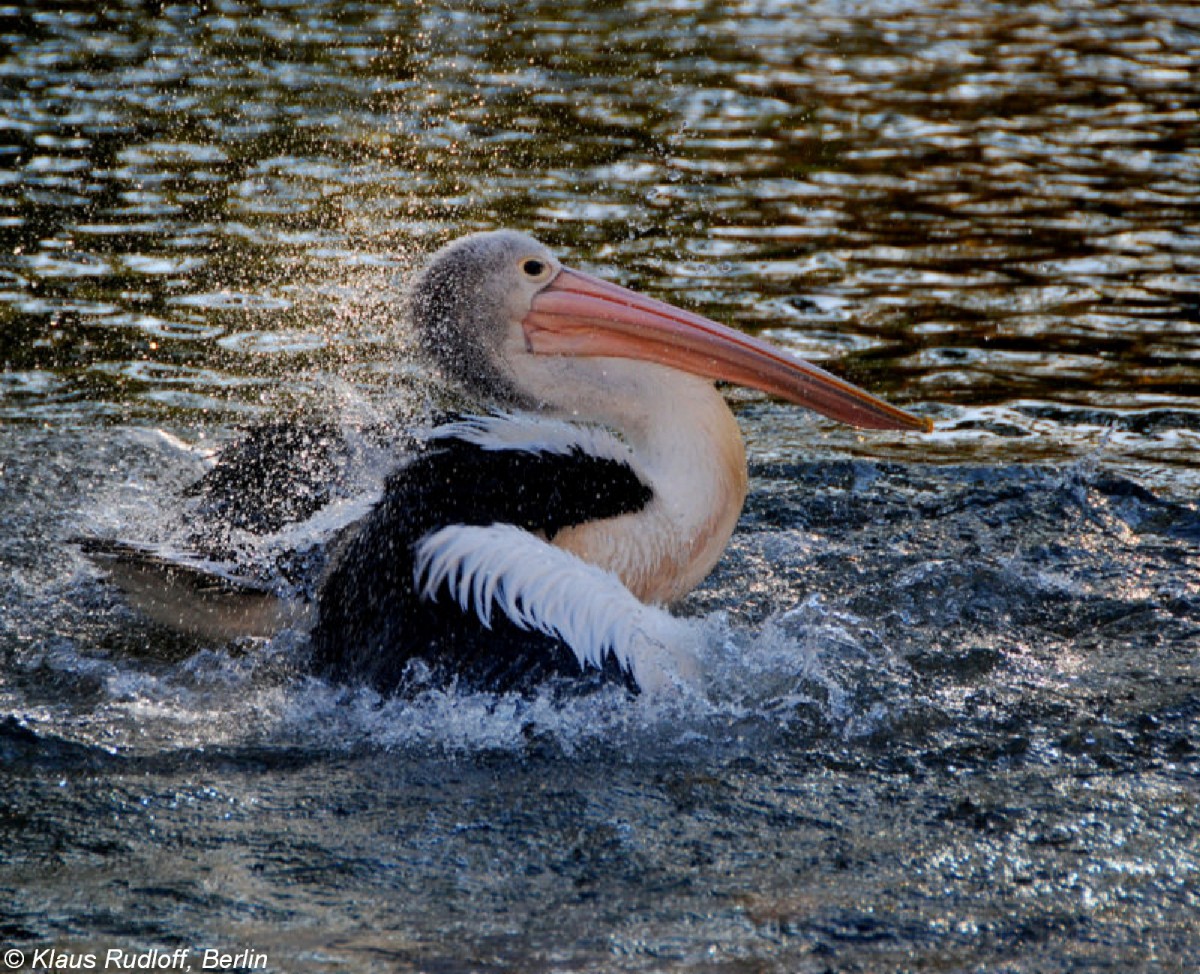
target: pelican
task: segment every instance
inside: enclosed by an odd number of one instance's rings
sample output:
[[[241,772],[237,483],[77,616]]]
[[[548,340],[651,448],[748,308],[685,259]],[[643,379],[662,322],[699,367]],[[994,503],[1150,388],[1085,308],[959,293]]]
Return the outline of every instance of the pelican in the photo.
[[[585,683],[615,680],[638,692],[697,680],[693,630],[667,611],[711,572],[733,533],[748,489],[746,454],[737,422],[714,381],[750,386],[863,429],[927,432],[932,424],[757,338],[565,266],[543,245],[524,233],[502,230],[463,237],[437,252],[409,288],[407,313],[421,348],[432,364],[479,403],[479,411],[432,429],[422,445],[386,479],[379,500],[336,541],[313,594],[307,620],[314,669],[333,680],[368,684],[386,695],[428,685],[522,692],[551,679]]]

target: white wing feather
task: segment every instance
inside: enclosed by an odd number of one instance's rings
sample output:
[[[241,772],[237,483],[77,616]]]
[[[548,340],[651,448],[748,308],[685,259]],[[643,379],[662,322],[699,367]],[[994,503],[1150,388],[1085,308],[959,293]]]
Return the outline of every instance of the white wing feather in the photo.
[[[474,612],[486,627],[491,625],[493,606],[498,606],[515,625],[561,638],[572,650],[582,667],[601,668],[605,654],[611,651],[645,691],[674,682],[697,684],[696,636],[688,625],[665,611],[639,602],[614,574],[589,564],[513,525],[497,524],[489,526],[451,526],[429,534],[417,545],[414,577],[422,598],[434,599],[443,582],[464,612]]]

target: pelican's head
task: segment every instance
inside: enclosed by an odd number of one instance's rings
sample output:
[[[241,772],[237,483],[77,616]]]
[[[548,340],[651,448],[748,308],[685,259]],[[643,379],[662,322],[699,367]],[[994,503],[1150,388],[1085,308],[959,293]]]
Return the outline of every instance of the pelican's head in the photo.
[[[411,315],[423,347],[447,376],[479,396],[509,406],[570,405],[572,370],[561,368],[564,358],[605,360],[604,372],[614,373],[613,361],[643,361],[714,380],[723,380],[763,390],[846,423],[865,428],[928,431],[932,423],[898,408],[774,346],[703,317],[563,266],[547,248],[526,234],[503,230],[466,236],[438,251],[415,283],[410,297]]]

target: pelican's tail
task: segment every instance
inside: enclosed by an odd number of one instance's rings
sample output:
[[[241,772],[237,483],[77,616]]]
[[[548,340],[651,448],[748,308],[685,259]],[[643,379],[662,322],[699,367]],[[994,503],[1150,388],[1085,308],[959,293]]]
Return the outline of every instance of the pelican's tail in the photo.
[[[226,642],[245,637],[269,638],[285,629],[306,625],[311,607],[298,600],[285,599],[262,582],[229,573],[214,562],[152,546],[105,539],[77,539],[82,549],[126,595],[131,605],[150,618],[173,629],[212,642]]]

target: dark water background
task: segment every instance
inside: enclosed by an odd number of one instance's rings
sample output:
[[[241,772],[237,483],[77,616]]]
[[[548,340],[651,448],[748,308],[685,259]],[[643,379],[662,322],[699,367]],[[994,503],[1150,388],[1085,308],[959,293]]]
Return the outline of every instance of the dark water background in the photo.
[[[0,4],[0,947],[261,949],[277,971],[1194,971],[1200,938],[1200,5],[1162,2],[471,3],[230,2]],[[256,416],[315,402],[347,418],[423,413],[444,394],[412,362],[396,302],[405,273],[438,244],[470,229],[526,228],[579,266],[765,335],[939,421],[933,437],[854,433],[751,393],[731,392],[752,452],[752,495],[731,552],[684,609],[705,632],[707,692],[666,702],[602,695],[569,704],[441,694],[402,704],[323,686],[294,671],[295,645],[197,648],[134,617],[68,541],[79,533],[155,537],[170,529],[175,492],[203,469],[203,454]]]

